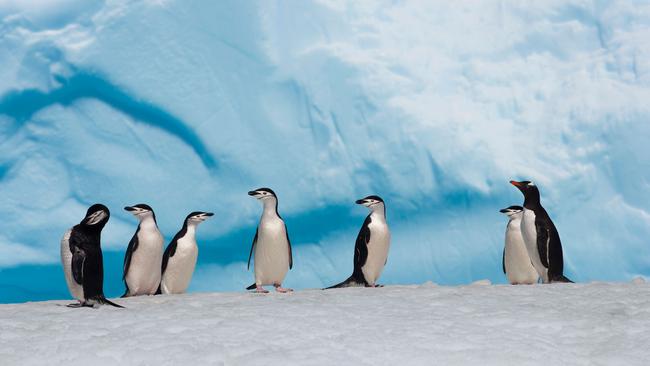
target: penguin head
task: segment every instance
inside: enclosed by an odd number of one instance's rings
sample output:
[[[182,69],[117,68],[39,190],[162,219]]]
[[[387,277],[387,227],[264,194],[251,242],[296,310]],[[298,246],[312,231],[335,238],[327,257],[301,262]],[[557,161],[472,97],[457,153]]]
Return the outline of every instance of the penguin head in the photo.
[[[155,215],[153,210],[149,205],[145,204],[137,204],[133,206],[127,206],[123,209],[131,213],[142,221],[144,219],[148,217],[153,217],[155,221]]]
[[[521,214],[523,211],[523,207],[515,205],[505,208],[500,210],[501,213],[503,213],[510,218],[514,217]]]
[[[196,211],[191,213],[186,217],[186,221],[189,225],[189,223],[193,223],[197,224],[202,222],[206,220],[210,217],[214,215],[212,212],[208,212]]]
[[[248,192],[248,195],[258,199],[258,200],[265,201],[273,199],[277,199],[277,197],[274,191],[269,188],[258,188],[258,189],[251,191]]]
[[[86,215],[80,224],[83,225],[92,227],[97,228],[101,230],[110,218],[110,211],[105,205],[101,204],[95,204],[88,208]]]
[[[378,196],[374,195],[371,195],[364,198],[360,199],[356,201],[356,204],[362,205],[369,208],[374,211],[376,209],[380,207],[384,207],[384,203],[383,199]]]
[[[511,180],[510,183],[514,186],[518,188],[522,193],[524,195],[525,201],[531,202],[538,202],[540,194],[538,188],[533,182],[529,181],[517,181]]]

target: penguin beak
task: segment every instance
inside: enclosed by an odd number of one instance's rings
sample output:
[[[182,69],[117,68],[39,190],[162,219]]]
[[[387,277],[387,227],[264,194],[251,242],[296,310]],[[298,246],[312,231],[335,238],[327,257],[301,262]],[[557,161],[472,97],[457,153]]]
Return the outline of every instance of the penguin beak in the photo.
[[[136,208],[130,206],[126,206],[125,208],[124,206],[124,210],[129,211],[129,212],[136,211]]]
[[[358,199],[360,200],[356,200],[355,203],[358,204],[362,205],[366,203],[367,201],[364,199]]]
[[[206,212],[205,211],[204,216],[209,217],[213,216],[215,214],[211,212]]]
[[[505,208],[503,210],[502,208],[499,212],[503,213],[507,213],[509,210]]]
[[[259,194],[259,192],[255,191],[249,191],[248,194],[250,196],[255,196]]]
[[[523,185],[522,183],[517,181],[511,180],[510,183],[511,184],[516,187],[520,188],[524,186]]]

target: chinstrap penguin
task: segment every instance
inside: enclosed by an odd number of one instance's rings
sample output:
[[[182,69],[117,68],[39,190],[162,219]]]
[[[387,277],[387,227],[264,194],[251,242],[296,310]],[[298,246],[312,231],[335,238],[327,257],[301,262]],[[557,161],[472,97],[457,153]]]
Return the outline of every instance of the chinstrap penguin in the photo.
[[[193,275],[198,256],[198,248],[196,240],[196,229],[198,225],[214,214],[210,212],[203,212],[197,211],[189,214],[186,218],[180,231],[175,235],[165,251],[163,256],[161,269],[162,277],[158,293],[167,294],[180,294],[186,291]]]
[[[248,264],[250,270],[250,260],[254,255],[254,263],[255,283],[248,287],[247,290],[255,290],[260,293],[269,293],[263,286],[273,285],[277,291],[283,293],[293,291],[290,289],[281,287],[288,270],[293,266],[291,245],[286,225],[278,212],[278,200],[276,195],[270,188],[260,188],[247,194],[261,201],[263,205],[263,211],[254,237],[249,255]]]
[[[521,233],[520,226],[523,213],[523,207],[519,206],[510,206],[499,211],[505,214],[509,219],[506,229],[502,263],[503,271],[507,278],[510,284],[516,285],[521,284],[533,284],[538,282],[539,276],[536,270],[532,264]]]
[[[387,262],[391,236],[386,220],[385,203],[381,198],[375,195],[372,195],[356,201],[357,204],[364,205],[370,209],[370,213],[366,218],[361,227],[356,240],[354,256],[353,262],[354,266],[353,273],[348,279],[334,286],[328,287],[328,289],[335,288],[360,286],[371,287],[377,287],[376,282],[379,278]]]
[[[123,208],[139,219],[139,224],[135,233],[129,243],[125,255],[123,269],[123,278],[126,288],[124,295],[121,297],[144,295],[154,295],[158,289],[161,281],[161,269],[164,245],[164,239],[158,228],[154,211],[151,207],[145,204],[139,204],[132,206],[128,206]]]
[[[533,265],[542,279],[543,283],[562,282],[573,282],[563,275],[563,256],[561,242],[557,229],[546,211],[542,206],[540,202],[540,193],[536,185],[529,181],[510,181],[510,183],[519,189],[524,196],[523,210],[521,224],[521,232],[529,255]]]
[[[117,307],[123,307],[106,299],[103,292],[103,260],[101,248],[101,232],[111,216],[108,208],[101,204],[94,204],[88,210],[83,220],[65,233],[61,241],[61,258],[67,285],[72,296],[80,302],[68,305],[70,307],[93,307],[104,304],[108,304]]]

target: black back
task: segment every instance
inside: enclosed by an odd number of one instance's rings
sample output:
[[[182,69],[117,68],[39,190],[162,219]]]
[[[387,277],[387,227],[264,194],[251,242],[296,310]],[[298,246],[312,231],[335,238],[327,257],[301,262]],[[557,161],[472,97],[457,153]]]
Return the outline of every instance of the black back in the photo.
[[[103,258],[100,243],[101,228],[97,231],[95,227],[80,224],[73,227],[71,232],[69,242],[70,249],[73,254],[72,263],[72,271],[74,280],[83,287],[85,299],[103,298]]]

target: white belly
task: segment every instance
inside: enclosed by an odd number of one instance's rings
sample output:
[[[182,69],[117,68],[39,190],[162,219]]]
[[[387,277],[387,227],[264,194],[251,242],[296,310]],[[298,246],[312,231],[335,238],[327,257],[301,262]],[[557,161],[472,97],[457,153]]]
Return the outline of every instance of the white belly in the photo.
[[[525,245],[534,267],[542,279],[544,283],[548,283],[547,269],[542,264],[537,246],[537,234],[535,224],[535,215],[533,211],[525,208],[524,207],[521,225],[521,231]]]
[[[198,255],[198,247],[195,240],[185,237],[178,240],[175,254],[169,260],[165,272],[162,277],[161,290],[163,294],[178,294],[185,293],[190,283],[195,267]]]
[[[385,221],[373,219],[369,226],[371,235],[370,236],[370,241],[367,246],[368,248],[368,255],[365,265],[361,267],[364,277],[369,285],[375,285],[381,274],[386,263],[390,245],[390,232]]]
[[[76,300],[84,301],[84,293],[82,285],[77,284],[73,277],[72,272],[71,266],[73,254],[70,250],[69,244],[69,240],[71,233],[71,229],[69,229],[64,235],[61,241],[61,256],[62,264],[66,281],[69,291],[73,298],[78,299]]]
[[[137,249],[132,255],[129,270],[126,276],[126,280],[129,290],[129,295],[133,296],[138,295],[152,295],[156,292],[161,280],[161,268],[163,252],[163,237],[157,229],[137,232],[139,241]]]
[[[511,220],[507,226],[505,242],[505,255],[504,262],[506,270],[506,275],[510,284],[532,284],[537,283],[539,277],[537,271],[533,266],[522,236],[520,228],[521,220]]]
[[[286,234],[284,222],[277,217],[272,219],[263,219],[258,228],[258,238],[254,253],[254,263],[255,281],[257,285],[281,285],[286,275],[289,268],[289,245]]]

